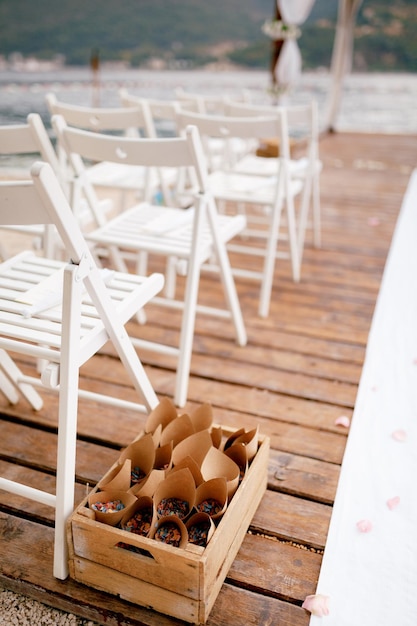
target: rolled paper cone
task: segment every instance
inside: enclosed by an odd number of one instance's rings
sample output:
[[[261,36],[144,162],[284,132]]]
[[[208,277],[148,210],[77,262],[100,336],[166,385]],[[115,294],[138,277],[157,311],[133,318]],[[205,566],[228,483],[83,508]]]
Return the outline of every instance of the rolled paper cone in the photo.
[[[100,490],[113,491],[113,490],[120,491],[128,491],[131,483],[131,459],[126,459],[123,463],[116,466],[110,471],[108,475],[104,477],[97,485]]]
[[[251,461],[257,453],[258,446],[258,442],[259,426],[258,427],[239,436],[233,441],[232,446],[238,444],[244,444],[246,448],[246,453],[248,461]]]
[[[190,418],[187,414],[182,414],[184,415],[179,416],[169,423],[166,427],[162,432],[160,442],[161,447],[172,440],[174,447],[181,441],[195,432]]]
[[[218,502],[220,506],[220,510],[216,512],[210,513],[206,511],[212,519],[217,519],[223,515],[227,507],[228,501],[228,488],[226,479],[222,477],[210,479],[200,485],[196,490],[195,507],[199,513],[200,512],[198,507],[206,501],[213,500]]]
[[[247,447],[242,443],[235,443],[223,452],[224,454],[233,460],[238,466],[240,470],[240,479],[242,479],[246,474],[248,468]]]
[[[219,427],[213,427],[210,432],[212,440],[213,446],[218,449],[220,449],[222,441],[222,429],[219,425]]]
[[[160,442],[162,431],[162,426],[160,423],[152,434],[152,436],[154,444],[155,449],[157,449],[160,444]]]
[[[192,457],[188,456],[183,459],[176,465],[170,470],[170,473],[177,471],[181,469],[187,468],[190,470],[195,482],[195,486],[198,487],[204,480],[199,467],[196,462]]]
[[[122,463],[127,458],[131,460],[131,466],[132,474],[138,468],[140,469],[142,476],[141,480],[137,477],[134,482],[142,482],[153,469],[155,458],[155,449],[152,436],[149,432],[139,439],[135,441],[122,451],[119,460]],[[132,479],[130,486],[132,486]]]
[[[173,420],[177,417],[177,411],[175,406],[171,399],[167,398],[162,398],[158,405],[152,410],[147,419],[145,425],[145,432],[150,433],[154,433],[157,427],[161,424],[162,430]]]
[[[152,497],[144,496],[137,499],[137,500],[129,510],[129,511],[122,516],[120,524],[123,530],[144,536],[149,536],[152,530],[152,524],[154,512],[153,509],[153,502]],[[149,512],[149,527],[146,531],[139,532],[139,530],[135,530],[133,525],[128,523],[138,514],[142,511]]]
[[[240,428],[227,438],[223,448],[225,450],[233,444],[238,437],[245,434],[245,430],[244,428]]]
[[[89,507],[94,511],[96,520],[111,526],[116,526],[121,520],[124,515],[129,513],[131,509],[137,500],[135,496],[128,492],[116,491],[101,491],[99,492],[94,492],[88,496],[88,501]],[[119,501],[124,505],[122,509],[106,512],[97,510],[93,507],[99,503],[105,503],[116,502]]]
[[[165,470],[159,470],[153,469],[144,480],[137,484],[132,486],[128,491],[137,497],[147,496],[152,498],[159,484],[165,480],[166,476]]]
[[[210,429],[212,425],[213,419],[213,413],[211,405],[207,403],[200,406],[190,413],[190,418],[194,428],[195,432],[197,432]]]
[[[202,464],[201,469],[202,474],[205,481],[218,477],[223,477],[227,480],[228,495],[229,499],[233,496],[239,484],[240,470],[238,465],[234,461],[219,450],[213,447],[208,452]]]
[[[188,542],[188,532],[186,527],[183,521],[175,515],[170,515],[159,518],[154,525],[150,534],[150,538],[163,542],[167,543],[167,545],[171,545],[167,541],[158,537],[158,531],[173,524],[178,531],[180,536],[178,548],[185,548]]]
[[[163,482],[160,483],[157,488],[153,497],[155,511],[157,511],[162,500],[173,498],[187,502],[188,506],[188,511],[185,517],[190,513],[194,505],[195,500],[196,490],[193,476],[188,467],[174,472],[170,472]]]
[[[191,456],[196,462],[199,467],[200,467],[207,453],[212,446],[212,440],[209,432],[206,430],[192,434],[181,441],[173,448],[172,459],[174,466],[186,457]]]
[[[172,466],[173,459],[172,458],[173,446],[172,441],[163,446],[155,449],[155,456],[154,465],[153,469],[160,469],[166,472],[170,470]]]
[[[197,545],[201,545],[206,546],[210,540],[216,528],[212,518],[208,514],[204,512],[197,512],[190,517],[185,524],[188,532],[188,541],[191,542],[190,530],[194,527],[202,527],[204,530],[207,529],[207,535],[200,544],[196,541],[192,541]]]

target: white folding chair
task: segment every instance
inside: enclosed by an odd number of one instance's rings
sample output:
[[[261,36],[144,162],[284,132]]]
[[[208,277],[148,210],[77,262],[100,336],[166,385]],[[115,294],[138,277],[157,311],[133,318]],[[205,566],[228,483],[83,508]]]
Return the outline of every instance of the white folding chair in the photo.
[[[245,345],[247,338],[239,303],[226,250],[226,243],[244,229],[246,221],[244,216],[227,216],[218,214],[214,200],[207,190],[207,173],[204,167],[204,158],[197,128],[188,128],[182,137],[148,139],[116,138],[68,127],[62,117],[55,115],[52,121],[57,134],[70,160],[75,156],[74,167],[78,167],[80,159],[104,160],[118,163],[141,164],[147,166],[186,168],[193,169],[198,188],[195,193],[189,194],[193,205],[186,209],[141,203],[125,211],[93,232],[86,235],[89,241],[99,246],[109,246],[114,249],[133,252],[138,255],[139,271],[144,273],[144,267],[140,263],[152,255],[168,260],[168,287],[163,298],[156,298],[153,302],[183,310],[180,334],[179,347],[149,343],[147,347],[177,357],[177,369],[174,398],[177,405],[182,406],[186,403],[196,314],[197,310],[232,320],[239,345]],[[222,309],[210,306],[197,306],[201,267],[214,254],[216,258],[228,309]],[[175,281],[170,272],[186,273],[185,293],[183,299],[175,297]],[[82,179],[83,171],[75,169],[75,174]],[[134,341],[136,345],[145,346],[144,341]]]
[[[294,199],[302,190],[302,182],[293,178],[290,171],[289,141],[285,112],[279,110],[271,117],[240,117],[204,115],[181,110],[178,115],[178,126],[183,128],[190,124],[196,125],[202,136],[229,138],[237,137],[242,139],[259,141],[260,137],[279,137],[281,148],[280,156],[275,159],[275,174],[268,177],[236,172],[234,170],[235,161],[226,154],[224,168],[211,173],[208,182],[209,188],[216,200],[233,204],[239,211],[244,211],[248,221],[248,227],[242,234],[248,239],[239,243],[232,242],[227,248],[231,251],[263,257],[263,267],[261,271],[256,271],[233,267],[234,274],[259,280],[261,284],[258,313],[265,318],[269,312],[276,257],[290,257],[293,280],[300,281],[300,261],[295,214]],[[280,230],[283,207],[286,220],[289,252],[277,250],[278,239],[282,237]],[[259,240],[265,244],[260,247]],[[260,212],[253,209],[260,207]]]
[[[45,97],[51,115],[60,114],[69,126],[102,133],[131,136],[154,137],[156,134],[151,114],[146,106],[119,107],[103,108],[68,104],[58,100],[54,94],[50,93]],[[149,200],[154,196],[162,193],[163,197],[169,195],[169,187],[177,182],[173,171],[137,166],[132,166],[122,163],[113,163],[102,162],[90,164],[86,171],[86,175],[90,183],[95,187],[119,189],[121,197],[120,206],[122,211],[127,202],[126,197],[129,192],[135,193],[140,199]],[[58,141],[58,149],[62,168],[67,169],[65,153],[61,148]],[[79,197],[79,190],[75,184],[72,204],[76,207]],[[71,181],[71,168],[68,176]]]
[[[28,115],[26,123],[0,126],[0,156],[4,157],[3,161],[12,163],[16,157],[25,160],[19,164],[19,176],[22,177],[22,172],[26,171],[29,177],[29,166],[24,165],[29,159],[31,164],[35,158],[40,158],[51,165],[56,175],[60,176],[60,167],[56,153],[40,116],[36,112]],[[44,249],[47,256],[53,255],[54,249],[54,238],[53,229],[39,224],[31,225],[12,224],[7,226],[2,224],[1,231],[12,231],[33,237],[33,245],[38,248]],[[4,260],[10,255],[5,243],[7,232],[0,242],[0,255]]]
[[[119,89],[119,95],[122,106],[129,108],[138,106],[147,108],[151,115],[155,132],[155,136],[159,136],[163,137],[174,136],[178,134],[176,126],[176,117],[177,111],[180,105],[176,100],[150,98],[131,94],[126,88]]]
[[[70,261],[66,263],[41,257],[30,251],[21,253],[0,265],[0,389],[12,403],[17,403],[20,397],[25,397],[36,411],[42,409],[42,399],[35,388],[44,386],[59,394],[56,493],[52,494],[0,477],[0,488],[55,508],[54,576],[63,580],[68,574],[65,526],[74,505],[74,489],[78,398],[89,398],[119,407],[126,407],[147,413],[159,403],[135,349],[129,339],[124,324],[162,288],[164,279],[160,273],[146,278],[114,272],[106,276],[95,264],[61,187],[49,164],[37,161],[31,168],[31,181],[0,182],[0,224],[53,224],[61,237]],[[140,397],[140,402],[135,403],[108,396],[79,389],[79,368],[108,341],[112,342]],[[47,360],[49,364],[43,369],[41,379],[24,375],[9,353]]]
[[[292,176],[299,178],[304,182],[298,222],[298,243],[301,263],[310,206],[312,205],[313,243],[318,249],[321,245],[320,175],[322,170],[322,163],[319,156],[319,130],[317,102],[313,99],[309,102],[304,104],[280,106],[279,109],[284,110],[287,119],[290,141],[299,156],[290,158],[289,165]],[[258,174],[269,176],[275,172],[275,164],[273,159],[260,156],[253,152],[246,155],[236,163],[235,169],[241,173]],[[265,105],[243,103],[229,100],[226,106],[227,114],[233,116],[259,116],[272,115],[276,113],[277,107]],[[263,147],[258,145],[260,152]]]

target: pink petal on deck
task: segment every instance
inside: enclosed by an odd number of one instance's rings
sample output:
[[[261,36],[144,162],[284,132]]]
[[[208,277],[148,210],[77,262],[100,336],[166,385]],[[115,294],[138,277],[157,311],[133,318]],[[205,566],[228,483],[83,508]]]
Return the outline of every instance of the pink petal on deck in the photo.
[[[343,426],[344,427],[349,428],[350,424],[350,420],[349,417],[343,415],[336,418],[335,423],[335,425]]]
[[[364,519],[359,521],[358,521],[356,525],[360,533],[367,533],[371,531],[372,529],[372,523],[370,520]]]
[[[376,226],[380,224],[380,219],[377,217],[370,217],[368,220],[368,225],[372,226]]]
[[[321,594],[316,594],[307,596],[302,605],[302,609],[303,608],[311,613],[316,616],[320,617],[324,616],[329,615],[329,597]]]
[[[399,442],[403,442],[406,441],[407,435],[405,431],[401,429],[398,429],[392,433],[392,438],[397,441]]]
[[[395,497],[388,499],[386,504],[390,510],[394,510],[400,503],[400,498],[399,496],[395,496]]]

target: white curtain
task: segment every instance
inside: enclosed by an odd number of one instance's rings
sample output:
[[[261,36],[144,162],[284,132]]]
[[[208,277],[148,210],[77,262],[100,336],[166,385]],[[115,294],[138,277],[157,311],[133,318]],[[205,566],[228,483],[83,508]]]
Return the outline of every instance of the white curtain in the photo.
[[[302,60],[300,50],[296,38],[289,38],[284,41],[274,72],[277,83],[282,87],[287,88],[296,82],[301,74],[302,66]],[[305,22],[309,15],[314,4],[315,0],[277,0],[277,4],[284,23],[289,25],[298,26]]]
[[[335,124],[340,105],[344,75],[351,70],[353,53],[353,39],[354,27],[356,15],[363,0],[339,0],[339,5],[337,25],[331,64],[331,69],[332,81],[326,117],[326,128],[333,129]]]

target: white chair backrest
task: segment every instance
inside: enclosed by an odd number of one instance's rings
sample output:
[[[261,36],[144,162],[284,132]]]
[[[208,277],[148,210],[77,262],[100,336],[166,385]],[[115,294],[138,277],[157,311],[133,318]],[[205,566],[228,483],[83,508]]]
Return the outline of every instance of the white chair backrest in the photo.
[[[177,116],[177,122],[180,129],[192,124],[198,127],[201,137],[215,137],[225,139],[241,138],[247,140],[254,139],[259,141],[263,138],[274,137],[279,137],[281,146],[280,158],[289,158],[289,150],[288,133],[286,116],[284,111],[278,110],[272,115],[260,117],[251,115],[246,117],[234,116],[219,116],[196,113],[180,110]]]
[[[155,136],[152,118],[149,111],[146,107],[140,107],[136,106],[129,107],[101,108],[69,104],[58,101],[54,94],[50,93],[46,95],[46,101],[51,115],[61,115],[70,126],[99,132],[118,131],[123,131],[123,134],[135,135],[136,134],[149,137]]]
[[[228,100],[226,107],[226,111],[227,115],[236,116],[259,116],[272,115],[279,111],[285,112],[287,119],[290,134],[297,136],[303,135],[317,141],[319,132],[318,123],[318,109],[316,100],[312,99],[309,103],[283,106],[279,106],[245,103]]]
[[[126,89],[121,89],[119,92],[121,102],[124,107],[140,107],[148,110],[152,118],[156,135],[165,136],[177,134],[176,130],[176,115],[180,105],[176,100],[167,100],[147,98],[130,94]]]
[[[129,165],[141,165],[146,167],[169,168],[192,168],[194,172],[199,191],[203,193],[207,190],[207,173],[204,166],[204,155],[197,127],[187,128],[184,136],[164,138],[148,138],[118,137],[79,129],[68,126],[62,116],[57,115],[52,117],[52,123],[58,138],[73,166],[76,176],[82,177],[84,173],[84,160],[103,161]]]
[[[50,165],[40,161],[36,161],[31,168],[31,174],[33,181],[19,182],[0,182],[0,225],[54,224],[64,244],[67,255],[73,262],[78,263],[83,259],[92,261],[91,254],[77,223],[61,186]]]
[[[13,155],[36,155],[51,165],[56,175],[59,175],[60,171],[58,159],[45,127],[39,114],[35,113],[28,114],[26,123],[0,126],[0,155],[8,156]]]
[[[227,111],[227,103],[230,97],[226,95],[208,95],[189,92],[180,87],[175,90],[175,98],[181,103],[181,107],[189,110],[193,110],[196,112],[210,114],[225,114]]]

